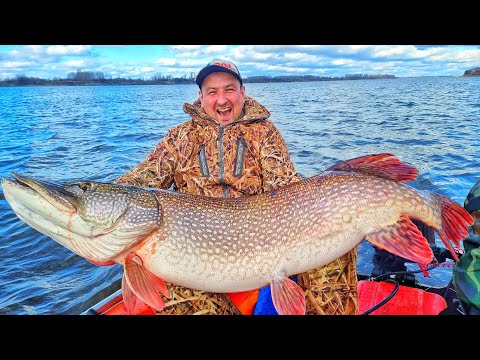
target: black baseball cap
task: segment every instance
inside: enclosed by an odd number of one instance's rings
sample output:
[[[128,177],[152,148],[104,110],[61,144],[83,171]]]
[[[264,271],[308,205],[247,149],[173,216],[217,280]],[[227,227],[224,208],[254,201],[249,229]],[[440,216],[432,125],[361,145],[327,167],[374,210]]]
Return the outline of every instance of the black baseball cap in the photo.
[[[243,80],[237,67],[233,62],[217,58],[215,58],[210,62],[203,68],[201,69],[196,78],[196,84],[201,88],[203,82],[206,77],[212,73],[217,72],[223,72],[228,73],[234,76],[239,80],[241,85],[243,85]]]

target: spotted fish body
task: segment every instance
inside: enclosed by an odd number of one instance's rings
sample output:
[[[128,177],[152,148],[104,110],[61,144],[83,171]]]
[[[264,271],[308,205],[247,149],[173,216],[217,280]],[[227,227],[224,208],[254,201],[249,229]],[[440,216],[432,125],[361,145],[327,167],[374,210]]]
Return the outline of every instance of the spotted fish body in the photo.
[[[426,240],[409,218],[417,219],[434,228],[453,254],[451,240],[456,246],[467,234],[472,218],[463,208],[441,195],[426,191],[419,191],[402,183],[416,178],[416,169],[397,160],[390,154],[378,154],[345,161],[320,174],[266,193],[240,198],[212,198],[155,189],[144,189],[126,185],[85,182],[70,184],[52,184],[17,175],[17,183],[5,179],[2,184],[6,198],[21,219],[83,257],[99,265],[124,264],[125,270],[122,286],[127,304],[131,309],[138,298],[161,311],[163,304],[157,293],[169,294],[162,280],[186,287],[212,292],[228,293],[256,289],[271,283],[274,305],[281,314],[305,313],[304,291],[288,277],[326,264],[345,254],[365,239],[382,248],[418,263],[426,264],[432,261],[433,254]]]
[[[427,220],[438,227],[439,214],[429,206],[429,200],[414,193],[414,189],[384,179],[374,178],[354,174],[330,172],[288,186],[280,191],[237,199],[198,198],[197,196],[179,195],[163,191],[155,191],[162,208],[162,228],[151,236],[137,252],[147,268],[167,281],[187,287],[201,289],[212,292],[235,292],[259,288],[268,284],[274,274],[284,274],[288,276],[301,273],[332,261],[352,249],[377,227],[394,222],[402,211],[413,217]]]

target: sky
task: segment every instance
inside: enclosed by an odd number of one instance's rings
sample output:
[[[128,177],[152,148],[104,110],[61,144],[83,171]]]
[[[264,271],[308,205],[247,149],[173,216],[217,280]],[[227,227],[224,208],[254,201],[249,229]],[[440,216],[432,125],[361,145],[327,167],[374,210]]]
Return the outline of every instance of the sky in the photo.
[[[0,81],[22,75],[44,79],[67,78],[70,72],[83,71],[101,72],[106,76],[148,80],[155,76],[189,77],[195,74],[215,57],[235,62],[243,77],[256,76],[305,75],[328,76],[337,77],[349,74],[366,74],[370,75],[387,74],[400,77],[435,76],[462,76],[466,70],[480,66],[480,45],[430,45],[426,46],[414,45],[0,45]]]

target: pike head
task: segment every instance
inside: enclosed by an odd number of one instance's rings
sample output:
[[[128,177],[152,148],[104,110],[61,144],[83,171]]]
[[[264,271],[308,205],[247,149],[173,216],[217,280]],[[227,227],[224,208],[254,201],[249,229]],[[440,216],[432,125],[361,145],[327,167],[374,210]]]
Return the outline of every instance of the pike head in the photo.
[[[158,228],[161,222],[161,210],[154,193],[146,189],[133,186],[89,181],[83,181],[63,183],[48,182],[16,173],[11,173],[15,181],[4,178],[1,183],[5,197],[17,216],[26,223],[96,265],[110,265],[118,261],[118,257],[147,237],[150,233]]]

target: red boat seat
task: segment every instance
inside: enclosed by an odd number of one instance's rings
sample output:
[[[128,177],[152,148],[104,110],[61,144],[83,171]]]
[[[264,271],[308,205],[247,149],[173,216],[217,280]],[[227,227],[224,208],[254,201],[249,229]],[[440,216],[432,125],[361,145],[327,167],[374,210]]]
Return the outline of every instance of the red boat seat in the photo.
[[[448,306],[443,297],[437,294],[406,286],[400,285],[396,294],[385,304],[371,313],[369,315],[437,315]],[[368,310],[386,298],[393,290],[395,286],[393,283],[362,280],[358,282],[358,291],[359,313],[360,314]]]

